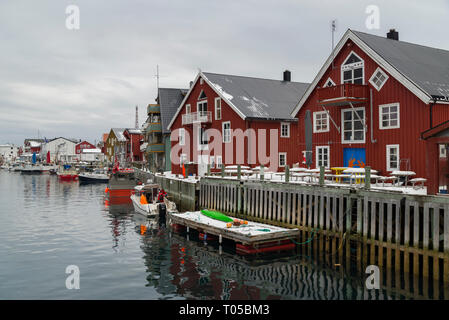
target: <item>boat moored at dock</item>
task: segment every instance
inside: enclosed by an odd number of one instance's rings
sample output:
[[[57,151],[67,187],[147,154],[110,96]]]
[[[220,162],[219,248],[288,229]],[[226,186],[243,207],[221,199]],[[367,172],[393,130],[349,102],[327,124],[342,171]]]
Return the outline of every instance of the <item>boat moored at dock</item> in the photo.
[[[165,196],[165,192],[161,189],[159,185],[155,184],[148,184],[146,185],[139,185],[135,187],[133,193],[130,197],[132,201],[134,208],[136,212],[149,217],[153,217],[159,215],[163,210],[171,212],[177,212],[175,203],[168,200]]]
[[[109,182],[109,175],[105,172],[103,170],[97,169],[92,172],[84,172],[79,174],[78,176],[80,183],[105,183]]]

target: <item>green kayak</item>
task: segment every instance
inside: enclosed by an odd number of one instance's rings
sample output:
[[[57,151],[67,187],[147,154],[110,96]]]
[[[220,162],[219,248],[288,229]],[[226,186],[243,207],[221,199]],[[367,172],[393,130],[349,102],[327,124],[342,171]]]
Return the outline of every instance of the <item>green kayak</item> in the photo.
[[[216,211],[203,209],[201,212],[202,214],[210,218],[225,222],[233,222],[233,219],[220,212]]]

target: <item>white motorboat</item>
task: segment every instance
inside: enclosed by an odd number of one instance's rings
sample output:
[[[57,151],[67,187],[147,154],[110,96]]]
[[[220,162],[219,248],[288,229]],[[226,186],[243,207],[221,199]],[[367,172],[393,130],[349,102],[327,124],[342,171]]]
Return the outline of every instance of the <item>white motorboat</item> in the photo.
[[[175,203],[171,201],[164,197],[163,200],[159,199],[158,198],[160,186],[156,184],[149,184],[145,185],[139,185],[134,188],[134,191],[130,198],[131,198],[134,208],[136,212],[149,217],[153,217],[159,215],[160,211],[171,212],[177,212]]]
[[[25,174],[33,174],[38,173],[38,174],[42,173],[43,169],[43,166],[39,164],[24,164],[26,165],[22,168],[21,172]]]
[[[79,174],[78,177],[80,182],[85,183],[107,183],[109,180],[109,175],[103,171],[98,169],[93,171],[95,172],[84,172]]]

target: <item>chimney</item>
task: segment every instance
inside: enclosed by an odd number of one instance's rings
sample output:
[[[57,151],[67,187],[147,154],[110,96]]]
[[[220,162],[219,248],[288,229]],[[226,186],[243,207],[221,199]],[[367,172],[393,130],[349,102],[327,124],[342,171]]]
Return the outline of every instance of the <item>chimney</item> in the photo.
[[[190,87],[192,87],[193,83],[193,81],[190,81],[189,86]]]
[[[291,72],[289,70],[285,70],[283,74],[283,81],[290,82],[291,80]]]
[[[390,39],[395,40],[399,40],[399,33],[394,29],[390,29],[390,30],[387,34],[387,38]]]

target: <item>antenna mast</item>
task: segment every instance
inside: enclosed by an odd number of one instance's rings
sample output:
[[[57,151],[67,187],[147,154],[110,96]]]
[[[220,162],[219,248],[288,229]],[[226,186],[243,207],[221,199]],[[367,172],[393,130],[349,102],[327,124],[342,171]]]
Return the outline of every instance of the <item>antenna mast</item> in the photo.
[[[332,70],[334,67],[334,34],[336,30],[336,28],[337,20],[335,19],[331,21],[331,25],[332,41]]]
[[[138,129],[138,107],[136,104],[136,108],[135,111],[136,109],[135,120],[135,129]]]

